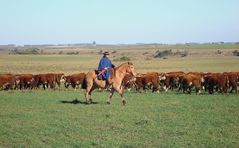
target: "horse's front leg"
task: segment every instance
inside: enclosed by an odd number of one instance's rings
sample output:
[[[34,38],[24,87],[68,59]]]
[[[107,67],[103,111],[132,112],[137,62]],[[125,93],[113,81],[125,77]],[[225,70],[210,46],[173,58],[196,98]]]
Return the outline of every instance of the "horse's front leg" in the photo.
[[[125,105],[126,105],[126,100],[124,96],[124,88],[122,86],[120,96],[121,96],[122,104]]]
[[[110,92],[110,95],[108,99],[107,104],[111,104],[113,93],[114,95],[115,89],[113,87]]]
[[[119,94],[121,96],[122,104],[125,105],[126,105],[126,100],[124,96],[124,89],[121,85],[119,89],[118,87],[116,90]]]

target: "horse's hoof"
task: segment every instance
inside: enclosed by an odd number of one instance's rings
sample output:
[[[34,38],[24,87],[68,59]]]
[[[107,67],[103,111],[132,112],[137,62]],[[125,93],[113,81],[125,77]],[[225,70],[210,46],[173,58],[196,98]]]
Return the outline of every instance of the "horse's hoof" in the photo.
[[[84,104],[88,105],[92,103],[90,101],[85,101],[87,102]]]
[[[111,104],[108,100],[107,103],[109,106]]]
[[[124,107],[126,104],[126,100],[123,100],[122,102]]]

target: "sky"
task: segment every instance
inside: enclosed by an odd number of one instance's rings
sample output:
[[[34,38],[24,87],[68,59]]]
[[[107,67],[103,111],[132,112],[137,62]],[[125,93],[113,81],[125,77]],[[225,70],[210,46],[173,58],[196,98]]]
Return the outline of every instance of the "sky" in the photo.
[[[239,0],[0,0],[0,44],[15,44],[19,45],[30,44],[57,44],[80,43],[91,43],[95,40],[97,44],[123,44],[146,43],[169,43],[167,44],[194,42],[217,42],[221,41],[228,42],[234,42],[239,41]]]

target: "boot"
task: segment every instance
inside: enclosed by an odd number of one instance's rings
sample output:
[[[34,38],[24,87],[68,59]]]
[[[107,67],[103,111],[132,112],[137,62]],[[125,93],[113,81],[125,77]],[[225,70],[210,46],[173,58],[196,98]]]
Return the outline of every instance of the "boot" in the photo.
[[[106,78],[106,87],[107,85],[106,89],[109,90],[113,87],[112,86],[113,83],[109,77],[107,80]]]

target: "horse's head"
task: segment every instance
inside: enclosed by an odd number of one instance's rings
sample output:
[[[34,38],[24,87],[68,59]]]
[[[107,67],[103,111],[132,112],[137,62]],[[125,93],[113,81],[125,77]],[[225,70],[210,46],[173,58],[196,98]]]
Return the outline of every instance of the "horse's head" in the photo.
[[[127,73],[133,76],[136,76],[136,74],[133,63],[129,62],[127,64],[126,73]]]

